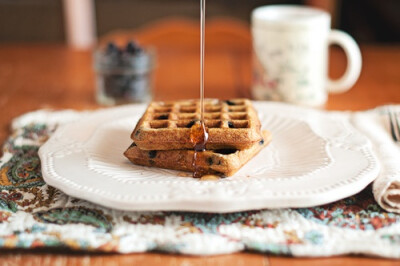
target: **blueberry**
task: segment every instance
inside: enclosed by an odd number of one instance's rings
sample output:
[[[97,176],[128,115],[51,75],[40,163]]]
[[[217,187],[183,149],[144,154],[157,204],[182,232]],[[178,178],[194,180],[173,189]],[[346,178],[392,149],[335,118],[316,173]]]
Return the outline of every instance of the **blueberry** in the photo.
[[[104,85],[105,93],[108,97],[115,98],[119,98],[123,97],[124,91],[127,85],[127,80],[126,76],[117,74],[113,75],[104,75]]]
[[[134,41],[129,41],[131,42],[128,42],[126,46],[125,51],[129,53],[133,53],[131,54],[135,53],[137,45]]]
[[[140,128],[135,132],[135,136],[137,136],[141,133],[141,129]]]
[[[145,98],[148,92],[147,87],[148,89],[149,83],[148,85],[148,80],[145,75],[128,75],[112,74],[110,75],[104,75],[104,92],[107,97],[118,99],[136,100]]]
[[[128,149],[134,147],[138,146],[135,144],[137,143],[132,143],[129,147]]]
[[[229,100],[224,101],[229,105],[232,106],[233,105],[237,105],[235,103]]]
[[[134,76],[129,76],[129,81],[126,86],[127,87],[123,89],[125,93],[123,97],[126,99],[136,100],[141,99],[145,99],[147,94],[148,94],[149,80],[146,75],[132,75]]]
[[[259,145],[263,145],[264,143],[264,139],[262,139],[259,141]]]
[[[133,41],[130,41],[126,46],[125,51],[130,54],[137,54],[142,52],[143,50],[139,45],[139,44]]]
[[[194,125],[196,121],[194,120],[193,120],[187,124],[186,127],[186,128],[190,128]]]
[[[149,158],[155,158],[157,154],[157,151],[156,150],[152,150],[148,152]]]
[[[233,125],[232,121],[228,121],[228,127],[230,128],[234,128],[234,123]]]
[[[142,49],[139,45],[137,48],[136,46],[135,54],[139,54],[143,52],[143,47]]]
[[[111,54],[118,53],[119,51],[119,49],[113,42],[109,42],[107,45],[106,52],[107,54]]]

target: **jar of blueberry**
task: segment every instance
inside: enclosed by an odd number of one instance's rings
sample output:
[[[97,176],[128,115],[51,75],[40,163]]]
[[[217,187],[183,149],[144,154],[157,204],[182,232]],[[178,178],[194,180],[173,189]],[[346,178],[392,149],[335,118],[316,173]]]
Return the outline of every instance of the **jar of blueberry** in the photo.
[[[105,105],[113,105],[131,103],[147,102],[151,100],[152,94],[152,74],[154,67],[154,52],[145,49],[140,46],[134,41],[129,41],[126,46],[122,48],[111,42],[104,48],[95,52],[94,57],[94,65],[97,76],[97,87],[96,98],[99,103]]]

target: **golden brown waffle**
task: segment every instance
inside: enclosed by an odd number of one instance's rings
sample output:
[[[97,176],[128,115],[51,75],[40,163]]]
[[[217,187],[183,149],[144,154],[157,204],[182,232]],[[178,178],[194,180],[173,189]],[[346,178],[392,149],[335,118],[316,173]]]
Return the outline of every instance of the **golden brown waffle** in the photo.
[[[200,105],[199,100],[188,100],[184,101],[164,102],[151,102],[145,113],[139,121],[131,135],[132,139],[140,149],[147,150],[193,149],[193,145],[190,140],[190,130],[194,123],[200,121]],[[212,99],[205,99],[205,112],[204,116],[205,124],[208,129],[208,141],[206,145],[206,149],[217,149],[226,148],[243,149],[248,148],[261,140],[260,126],[260,122],[250,100],[244,99],[233,99],[225,101],[221,101]]]
[[[252,158],[264,147],[268,145],[271,140],[271,134],[266,130],[262,132],[263,137],[259,142],[255,143],[250,147],[242,150],[232,149],[226,149],[208,150],[198,153],[197,167],[199,168],[204,175],[209,174],[213,174],[223,176],[231,176],[236,172],[246,163]],[[194,150],[168,150],[154,151],[142,150],[134,143],[125,151],[124,155],[133,163],[139,165],[164,168],[176,170],[189,171],[193,172],[194,168],[193,164],[194,154]]]

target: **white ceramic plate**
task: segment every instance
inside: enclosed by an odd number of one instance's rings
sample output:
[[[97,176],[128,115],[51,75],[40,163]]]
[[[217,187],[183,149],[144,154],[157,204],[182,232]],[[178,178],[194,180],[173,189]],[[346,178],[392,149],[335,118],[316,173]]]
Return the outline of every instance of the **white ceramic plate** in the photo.
[[[230,212],[263,208],[306,207],[328,203],[357,193],[375,179],[379,172],[379,165],[368,140],[354,129],[350,122],[350,115],[345,113],[331,113],[276,103],[255,102],[263,127],[270,130],[274,136],[272,142],[233,176],[217,181],[202,181],[188,177],[182,177],[181,173],[176,171],[132,165],[122,154],[131,143],[130,135],[133,128],[145,109],[145,105],[133,105],[100,110],[83,116],[79,120],[60,127],[54,134],[40,149],[39,154],[41,159],[43,176],[46,182],[72,196],[80,198],[108,207],[124,210],[164,210],[214,212]]]

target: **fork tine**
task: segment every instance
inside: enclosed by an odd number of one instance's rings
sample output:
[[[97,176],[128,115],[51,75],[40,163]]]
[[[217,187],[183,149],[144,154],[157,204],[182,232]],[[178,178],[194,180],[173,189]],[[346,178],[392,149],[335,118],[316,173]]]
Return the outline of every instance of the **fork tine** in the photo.
[[[400,141],[398,137],[397,138],[396,130],[396,128],[398,133],[400,130],[400,126],[397,118],[393,112],[389,110],[388,114],[389,114],[390,127],[392,138],[397,142],[399,142]]]
[[[395,121],[395,125],[396,129],[394,130],[397,130],[397,136],[398,136],[400,136],[400,124],[398,120],[398,114],[395,112],[393,113]],[[398,141],[400,141],[400,138],[398,137],[397,140]]]

